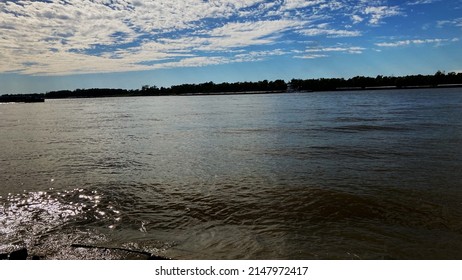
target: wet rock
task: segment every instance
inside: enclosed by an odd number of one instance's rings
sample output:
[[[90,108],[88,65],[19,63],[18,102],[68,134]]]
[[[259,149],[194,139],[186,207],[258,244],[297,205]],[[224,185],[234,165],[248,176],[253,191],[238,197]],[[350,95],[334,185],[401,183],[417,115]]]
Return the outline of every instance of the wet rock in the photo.
[[[10,253],[9,256],[8,260],[26,260],[28,256],[28,252],[26,248],[22,248],[22,249],[17,250]]]
[[[0,253],[0,260],[26,260],[28,256],[28,252],[26,248],[22,248],[10,252],[8,253]]]
[[[165,257],[156,255],[152,255],[147,258],[149,260],[170,260],[172,259]]]
[[[112,252],[114,253],[118,251],[114,256],[119,256],[119,259],[130,259],[165,260],[172,260],[166,257],[157,255],[147,252],[134,249],[111,247],[102,246],[87,244],[71,244],[71,248],[77,248],[93,250],[102,250],[105,252]],[[121,255],[117,253],[122,253]]]

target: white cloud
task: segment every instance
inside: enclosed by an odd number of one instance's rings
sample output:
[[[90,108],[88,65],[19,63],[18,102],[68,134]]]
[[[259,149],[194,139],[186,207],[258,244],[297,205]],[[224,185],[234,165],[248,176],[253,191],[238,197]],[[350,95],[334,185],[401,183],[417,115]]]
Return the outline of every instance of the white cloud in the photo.
[[[295,51],[285,51],[281,49],[273,49],[275,50],[263,51],[253,51],[246,53],[236,54],[234,57],[233,61],[236,62],[242,62],[259,61],[263,60],[269,57],[275,56],[279,56],[289,54]]]
[[[158,51],[170,53],[189,53],[193,51],[226,52],[238,48],[246,47],[254,45],[265,45],[274,43],[277,39],[280,33],[287,29],[298,28],[301,24],[301,22],[285,20],[278,20],[274,21],[264,21],[241,23],[229,23],[211,30],[204,30],[196,34],[197,36],[186,35],[176,38],[166,38],[160,39],[156,42],[147,42],[140,48],[148,52],[154,52]]]
[[[328,52],[339,52],[353,54],[360,54],[366,49],[362,47],[353,46],[353,47],[340,46],[337,46],[333,47],[315,47],[309,48],[305,51],[309,53]]]
[[[185,58],[178,61],[162,63],[154,65],[153,69],[171,68],[182,67],[199,67],[211,65],[214,65],[230,63],[229,59],[222,57],[217,56],[215,57],[209,57],[211,56],[204,57],[200,57],[199,56],[195,57]]]
[[[416,1],[406,3],[407,5],[412,6],[417,5],[430,4],[441,1],[442,0],[414,0]]]
[[[24,48],[24,41],[19,45],[12,39],[20,37],[19,33],[10,35],[11,39],[0,42],[0,48],[11,50],[4,53],[5,61],[12,61],[12,63],[5,63],[0,66],[0,71],[17,71],[24,74],[47,75],[54,75],[74,73],[112,72],[138,70],[144,70],[171,67],[182,67],[201,66],[222,63],[228,63],[232,60],[219,56],[198,56],[193,53],[198,51],[215,52],[228,52],[236,48],[241,48],[256,45],[269,45],[277,40],[280,33],[288,29],[299,28],[304,22],[285,20],[263,21],[237,23],[230,23],[208,30],[200,30],[192,34],[187,34],[171,38],[167,37],[162,37],[156,40],[147,40],[138,46],[123,48],[117,48],[118,43],[129,43],[137,37],[133,31],[119,28],[110,29],[111,25],[99,27],[96,19],[94,29],[87,25],[75,30],[68,31],[69,35],[52,37],[48,34],[38,34],[36,38],[27,37],[30,42],[25,41],[29,47]],[[116,48],[112,50],[94,55],[90,54],[95,43]],[[124,32],[123,41],[118,41],[117,37],[112,35],[117,32]],[[242,56],[233,61],[243,60]],[[256,55],[250,52],[249,57]],[[176,60],[167,62],[164,60]]]
[[[215,49],[256,45],[260,45],[269,44],[275,41],[280,33],[288,29],[298,28],[302,26],[303,22],[287,20],[276,20],[274,21],[261,21],[245,23],[230,23],[215,29],[208,33],[211,37],[209,38],[210,44],[204,49]]]
[[[282,11],[310,7],[308,6],[313,6],[325,3],[327,1],[325,0],[285,0],[282,6],[281,5],[281,9]]]
[[[315,27],[302,30],[299,32],[307,36],[316,36],[325,35],[329,37],[354,37],[361,36],[361,32],[356,30],[340,30],[324,28]]]
[[[353,24],[357,24],[363,22],[364,20],[361,16],[357,15],[352,15],[351,18],[353,22]]]
[[[456,42],[460,40],[458,38],[448,39],[441,39],[437,38],[435,39],[421,39],[407,40],[403,40],[391,42],[386,42],[376,43],[375,45],[379,46],[380,47],[399,47],[412,45],[433,44],[439,45],[440,44],[450,42]]]
[[[130,13],[130,23],[137,28],[146,32],[158,32],[168,30],[172,30],[188,28],[195,28],[194,22],[199,21],[205,18],[227,18],[238,13],[242,9],[251,7],[264,1],[262,0],[228,1],[222,0],[207,1],[195,0],[172,0],[170,1],[163,0],[159,1],[139,1],[135,9]]]
[[[448,20],[442,20],[437,22],[437,27],[442,28],[446,26],[449,26],[462,27],[462,18],[456,18],[458,19]]]
[[[26,1],[0,3],[0,30],[2,37],[0,41],[0,49],[3,61],[0,65],[0,72],[14,71],[26,74],[48,74],[52,75],[78,73],[106,72],[150,69],[141,62],[171,59],[182,61],[177,65],[189,65],[196,62],[201,65],[198,58],[183,58],[198,50],[224,50],[228,48],[271,43],[275,34],[288,28],[294,27],[298,23],[291,21],[263,21],[247,23],[229,23],[209,30],[198,21],[214,18],[225,19],[241,11],[264,1],[258,0],[226,1],[222,0],[207,1],[197,0],[142,1],[116,0],[111,1],[97,0],[82,1],[70,0],[65,2],[56,0],[52,2]],[[193,31],[185,35],[164,35],[170,33],[183,32],[189,29]]]
[[[294,56],[295,58],[306,59],[312,59],[323,58],[328,57],[328,55],[322,54],[308,54],[304,55],[300,55]]]
[[[363,13],[370,16],[369,23],[373,25],[377,25],[381,23],[384,18],[400,15],[402,14],[402,12],[400,8],[396,6],[369,6],[364,9]]]
[[[307,49],[302,53],[304,54],[294,56],[295,58],[310,59],[322,58],[329,57],[332,53],[355,54],[361,54],[366,49],[362,47],[355,46],[351,46],[337,45],[338,46],[327,47],[323,47],[319,46],[315,47],[311,47]]]
[[[345,26],[349,23],[368,22],[376,26],[388,17],[400,14],[399,7],[386,7],[383,0],[357,1],[337,0],[333,1],[321,0],[208,0],[57,0],[41,1],[19,0],[17,1],[0,1],[0,73],[15,72],[31,75],[63,75],[79,73],[113,72],[143,70],[171,67],[201,66],[213,64],[261,60],[274,55],[294,54],[296,50],[280,50],[283,42],[307,40],[303,37],[335,38],[358,37],[364,33]],[[252,47],[259,47],[257,52]]]

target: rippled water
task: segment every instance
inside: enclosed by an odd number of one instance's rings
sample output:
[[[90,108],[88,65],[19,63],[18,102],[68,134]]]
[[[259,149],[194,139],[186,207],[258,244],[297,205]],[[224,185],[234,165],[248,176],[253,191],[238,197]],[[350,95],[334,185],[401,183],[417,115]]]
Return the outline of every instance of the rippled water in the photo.
[[[112,248],[122,248],[182,259],[462,259],[462,89],[431,90],[313,93],[256,95],[48,100],[42,104],[0,104],[0,252],[26,246],[31,254],[50,259],[112,259],[141,257],[118,249],[80,248],[70,245],[83,244]]]

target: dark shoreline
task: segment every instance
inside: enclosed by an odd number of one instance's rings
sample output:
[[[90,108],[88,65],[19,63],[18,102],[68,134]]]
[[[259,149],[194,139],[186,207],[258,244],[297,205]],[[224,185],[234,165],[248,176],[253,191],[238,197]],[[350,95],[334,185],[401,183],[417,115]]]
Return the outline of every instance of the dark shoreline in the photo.
[[[217,84],[211,82],[196,84],[188,84],[174,85],[169,88],[145,85],[138,89],[129,90],[125,89],[101,88],[52,91],[45,93],[23,94],[9,94],[0,96],[0,103],[32,103],[43,102],[47,99],[84,98],[125,97],[150,96],[194,96],[225,95],[272,94],[280,94],[294,92],[320,92],[353,91],[389,90],[416,89],[447,88],[462,88],[462,73],[457,73],[452,72],[447,74],[438,70],[434,75],[416,75],[397,77],[392,76],[390,77],[385,76],[369,77],[359,76],[348,79],[338,78],[302,79],[293,79],[287,83],[282,79],[271,81],[266,80],[255,82],[239,82],[231,83],[225,82]]]
[[[219,92],[197,93],[164,94],[160,95],[127,94],[104,95],[98,96],[99,95],[89,96],[77,96],[55,97],[47,97],[46,94],[6,95],[0,96],[0,103],[42,103],[49,99],[71,99],[94,98],[128,97],[166,96],[217,96],[240,95],[276,94],[292,93],[297,92],[303,93],[304,92],[335,92],[358,91],[370,91],[393,90],[406,90],[425,89],[448,88],[462,88],[462,84],[441,84],[443,85],[429,86],[412,86],[400,87],[394,86],[372,87],[353,87],[339,88],[332,90],[284,90],[262,91],[253,91],[231,92]]]
[[[71,244],[68,249],[70,248],[74,249],[78,248],[82,249],[86,249],[90,252],[87,253],[90,254],[96,250],[100,250],[104,252],[112,254],[110,258],[121,260],[170,260],[172,259],[164,256],[158,255],[143,251],[125,248],[121,248],[102,246],[95,245],[77,244]],[[8,251],[0,253],[0,260],[44,260],[48,259],[47,256],[30,254],[29,250],[25,247],[20,247],[13,250]]]
[[[300,90],[292,91],[288,90],[280,91],[257,91],[235,92],[231,92],[209,93],[193,93],[181,94],[169,95],[172,96],[204,96],[219,95],[217,96],[224,95],[245,95],[268,94],[279,94],[297,92],[303,93],[304,92],[331,92],[354,91],[369,91],[392,90],[402,90],[425,89],[448,88],[462,88],[462,84],[447,84],[449,85],[442,84],[444,85],[428,86],[413,86],[399,87],[395,86],[373,87],[363,87],[343,88],[339,88],[332,90]]]

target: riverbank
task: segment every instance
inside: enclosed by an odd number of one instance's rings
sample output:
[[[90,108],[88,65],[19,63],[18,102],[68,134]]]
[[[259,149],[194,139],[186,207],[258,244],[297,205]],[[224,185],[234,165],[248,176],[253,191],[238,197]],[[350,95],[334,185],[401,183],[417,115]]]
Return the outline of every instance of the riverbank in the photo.
[[[0,103],[38,103],[45,102],[45,96],[42,94],[27,94],[23,95],[4,95],[0,96]]]
[[[416,89],[429,88],[439,88],[462,87],[462,73],[457,73],[453,72],[447,73],[439,71],[432,75],[385,76],[379,75],[375,77],[370,77],[358,76],[346,79],[342,78],[293,79],[287,82],[281,79],[270,81],[266,80],[254,82],[224,82],[220,83],[208,82],[196,84],[187,84],[173,85],[169,87],[161,87],[145,85],[138,89],[125,89],[101,88],[66,90],[53,91],[45,93],[25,94],[13,94],[0,96],[0,102],[42,102],[46,99],[81,98],[122,97],[147,96],[176,96],[230,95],[247,94],[264,94],[294,92],[313,92],[336,91],[369,90]]]
[[[153,254],[143,251],[124,248],[115,248],[102,246],[78,244],[72,244],[66,249],[69,253],[69,256],[75,256],[75,259],[93,259],[91,258],[102,259],[127,260],[170,260],[170,258],[165,257]],[[31,251],[24,247],[20,247],[8,252],[0,252],[0,260],[42,260],[53,259],[53,257],[33,254],[33,250]]]

